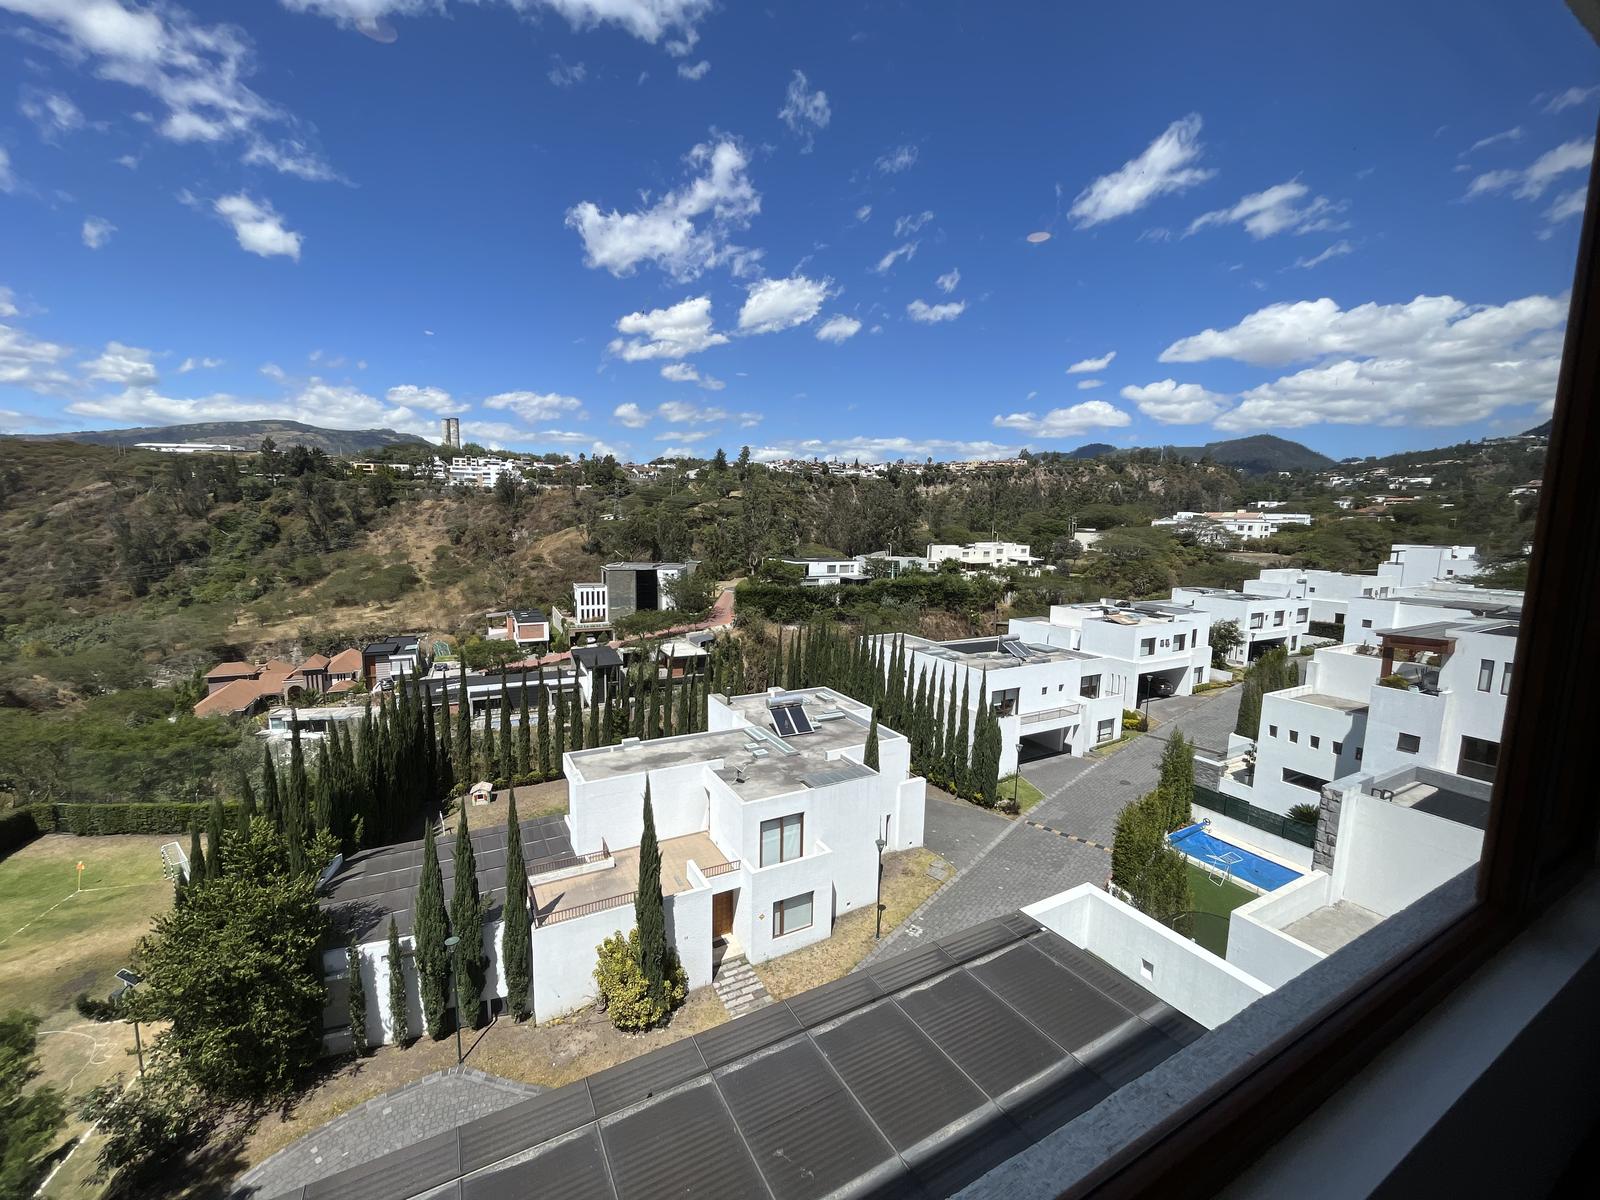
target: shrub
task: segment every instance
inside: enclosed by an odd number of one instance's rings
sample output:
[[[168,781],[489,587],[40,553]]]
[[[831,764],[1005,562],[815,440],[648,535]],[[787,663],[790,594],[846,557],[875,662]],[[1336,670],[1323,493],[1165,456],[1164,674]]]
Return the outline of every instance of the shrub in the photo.
[[[667,952],[665,992],[656,992],[651,988],[641,964],[639,935],[636,927],[626,935],[619,932],[608,938],[597,947],[597,963],[594,974],[599,989],[601,1005],[611,1018],[616,1028],[626,1031],[644,1031],[662,1023],[683,1001],[687,993],[687,974],[670,946]]]
[[[120,1077],[89,1091],[80,1109],[80,1117],[97,1128],[103,1140],[96,1156],[93,1178],[98,1181],[114,1179],[114,1188],[136,1195],[141,1184],[156,1182],[201,1141],[214,1122],[207,1108],[177,1068],[152,1069],[134,1086],[124,1087]]]
[[[1381,677],[1377,682],[1381,686],[1401,690],[1410,690],[1411,682],[1401,675],[1395,674],[1390,674]]]
[[[1287,816],[1289,820],[1316,826],[1320,815],[1320,804],[1307,802],[1294,805],[1288,810]]]
[[[1139,732],[1146,732],[1146,718],[1142,711],[1135,709],[1123,709],[1122,722],[1124,730],[1131,730]]]
[[[39,832],[67,832],[82,836],[122,834],[180,834],[208,821],[210,804],[176,802],[128,803],[81,803],[35,804],[27,808]],[[237,823],[237,802],[223,804],[223,812],[230,825]],[[0,828],[0,851],[4,846],[4,831]]]

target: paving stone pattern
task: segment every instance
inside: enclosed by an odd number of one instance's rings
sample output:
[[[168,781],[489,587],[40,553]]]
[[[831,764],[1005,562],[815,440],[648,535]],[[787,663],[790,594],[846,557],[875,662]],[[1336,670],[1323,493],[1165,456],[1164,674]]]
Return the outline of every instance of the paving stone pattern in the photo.
[[[267,1159],[238,1180],[236,1195],[276,1196],[401,1149],[541,1093],[544,1089],[461,1067],[423,1077],[354,1108]]]
[[[1060,756],[1026,765],[1023,774],[1046,795],[1023,819],[1007,822],[975,860],[956,864],[963,869],[867,956],[867,963],[1008,913],[1050,895],[1087,882],[1102,886],[1108,877],[1116,817],[1127,803],[1150,790],[1159,779],[1159,762],[1169,734],[1175,729],[1203,747],[1223,747],[1238,715],[1239,688],[1199,695],[1151,701],[1150,710],[1157,728],[1100,760]],[[929,803],[929,830],[936,830],[940,819]]]
[[[768,1006],[773,1000],[743,954],[724,959],[714,976],[713,982],[716,992],[731,1016],[735,1018]]]

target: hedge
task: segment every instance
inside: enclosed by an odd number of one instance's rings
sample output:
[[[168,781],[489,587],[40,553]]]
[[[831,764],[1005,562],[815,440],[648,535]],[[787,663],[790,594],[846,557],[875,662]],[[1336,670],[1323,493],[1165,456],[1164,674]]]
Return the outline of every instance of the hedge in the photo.
[[[22,809],[0,816],[0,858],[10,854],[39,836],[41,831],[33,813],[30,809]]]
[[[63,832],[86,836],[121,834],[185,834],[192,828],[206,826],[210,810],[209,804],[168,802],[158,803],[132,802],[128,803],[80,803],[36,804],[28,807],[39,832]],[[224,802],[223,809],[230,828],[236,819],[237,802]]]

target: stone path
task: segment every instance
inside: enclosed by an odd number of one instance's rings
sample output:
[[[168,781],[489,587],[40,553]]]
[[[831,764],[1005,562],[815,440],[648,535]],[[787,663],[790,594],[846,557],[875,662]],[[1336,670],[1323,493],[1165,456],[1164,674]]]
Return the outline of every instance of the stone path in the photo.
[[[740,955],[726,957],[714,974],[713,985],[732,1019],[756,1011],[773,1003],[771,996],[744,956]]]
[[[404,1148],[541,1093],[543,1089],[459,1066],[421,1078],[359,1105],[268,1158],[238,1180],[234,1196],[276,1196]]]
[[[922,940],[946,936],[1086,882],[1104,885],[1110,869],[1109,851],[1118,814],[1127,803],[1150,790],[1159,778],[1159,760],[1174,729],[1203,746],[1223,746],[1236,719],[1240,688],[1150,702],[1157,728],[1102,759],[1051,758],[1024,766],[1024,775],[1046,795],[1023,819],[1007,822],[975,856],[968,854],[961,871],[875,948],[865,962],[909,950]]]

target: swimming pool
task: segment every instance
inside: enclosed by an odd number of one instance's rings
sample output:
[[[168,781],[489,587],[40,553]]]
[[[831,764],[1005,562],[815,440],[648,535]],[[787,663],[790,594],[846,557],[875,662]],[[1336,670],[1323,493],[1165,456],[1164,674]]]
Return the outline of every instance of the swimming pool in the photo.
[[[1168,843],[1206,869],[1228,871],[1232,878],[1266,891],[1272,891],[1302,877],[1301,873],[1210,834],[1201,823],[1168,834]]]

